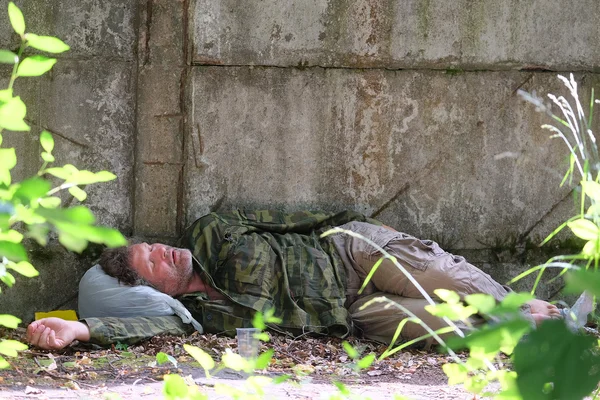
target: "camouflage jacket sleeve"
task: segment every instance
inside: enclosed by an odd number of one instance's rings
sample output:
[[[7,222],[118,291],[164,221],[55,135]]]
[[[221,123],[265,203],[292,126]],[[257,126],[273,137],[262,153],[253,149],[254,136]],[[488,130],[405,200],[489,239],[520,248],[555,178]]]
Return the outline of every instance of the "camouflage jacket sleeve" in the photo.
[[[90,342],[102,345],[106,345],[119,342],[127,344],[132,344],[156,335],[164,334],[177,335],[182,335],[191,333],[194,329],[191,325],[183,323],[178,316],[162,316],[158,317],[143,317],[121,318],[108,317],[96,318],[87,318],[80,320],[88,325],[90,332]]]

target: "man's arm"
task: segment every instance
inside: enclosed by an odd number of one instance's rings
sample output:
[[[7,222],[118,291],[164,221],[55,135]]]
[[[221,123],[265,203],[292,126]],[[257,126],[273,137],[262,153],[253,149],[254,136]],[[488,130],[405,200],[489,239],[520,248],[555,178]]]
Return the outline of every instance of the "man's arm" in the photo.
[[[106,345],[119,342],[128,344],[132,344],[151,337],[162,334],[179,335],[191,333],[193,329],[192,325],[184,324],[178,316],[161,316],[163,317],[104,318],[86,318],[81,321],[68,321],[57,318],[48,318],[32,322],[27,329],[27,341],[33,345],[45,349],[60,349],[65,347],[75,340],[85,342],[89,341],[97,344]]]

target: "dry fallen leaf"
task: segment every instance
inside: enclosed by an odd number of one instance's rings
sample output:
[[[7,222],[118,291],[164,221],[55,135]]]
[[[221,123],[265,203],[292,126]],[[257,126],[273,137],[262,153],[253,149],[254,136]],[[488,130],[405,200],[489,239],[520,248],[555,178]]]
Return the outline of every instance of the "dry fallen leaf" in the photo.
[[[68,389],[75,390],[81,390],[80,386],[75,382],[71,381],[68,381],[62,386]]]
[[[40,394],[44,392],[43,390],[29,386],[26,386],[25,390],[25,394],[27,395],[36,394]]]
[[[382,371],[380,370],[371,370],[373,371],[369,371],[366,373],[370,376],[378,376],[382,374]]]

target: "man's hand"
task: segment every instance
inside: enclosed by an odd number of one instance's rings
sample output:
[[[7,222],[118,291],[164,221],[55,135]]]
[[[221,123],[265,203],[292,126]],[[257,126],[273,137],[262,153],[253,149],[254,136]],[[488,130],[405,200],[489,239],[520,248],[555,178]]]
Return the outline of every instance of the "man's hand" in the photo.
[[[75,340],[86,341],[90,340],[90,334],[88,326],[82,322],[74,321],[69,321],[58,318],[45,318],[32,322],[27,329],[27,341],[32,345],[44,349],[55,350],[64,348]]]

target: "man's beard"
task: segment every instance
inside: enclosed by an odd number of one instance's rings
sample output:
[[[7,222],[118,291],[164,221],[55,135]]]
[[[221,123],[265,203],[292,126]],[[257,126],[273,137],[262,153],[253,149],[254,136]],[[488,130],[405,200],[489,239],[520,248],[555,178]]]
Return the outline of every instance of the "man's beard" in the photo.
[[[188,288],[193,277],[193,269],[191,253],[188,249],[174,249],[176,252],[177,260],[174,264],[173,275],[172,275],[175,286],[170,292],[176,295],[185,293],[187,288]]]

